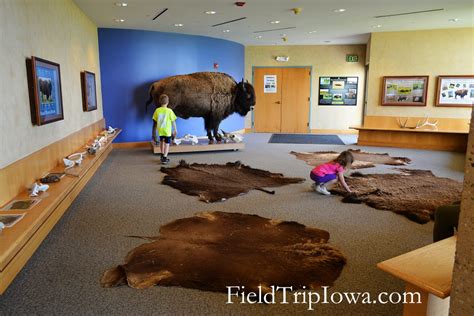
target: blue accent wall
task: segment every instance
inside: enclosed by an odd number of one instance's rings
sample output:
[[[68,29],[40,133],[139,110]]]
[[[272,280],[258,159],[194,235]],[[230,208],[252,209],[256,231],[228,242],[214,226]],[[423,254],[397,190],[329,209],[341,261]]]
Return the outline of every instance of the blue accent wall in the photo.
[[[145,102],[149,98],[148,91],[151,84],[156,81],[174,75],[191,73],[201,71],[214,71],[213,65],[216,61],[219,65],[219,71],[230,75],[239,82],[244,76],[244,46],[234,42],[207,37],[150,31],[98,28],[102,94],[104,115],[107,124],[116,127],[122,128],[123,132],[117,137],[117,142],[130,142],[147,141],[151,139],[152,129],[152,117],[154,105],[150,105],[147,113],[145,113]],[[186,120],[178,118],[177,125],[179,138],[188,133],[199,136],[206,135],[203,118],[191,118]],[[226,131],[232,131],[244,128],[244,118],[234,113],[222,122],[220,127]]]

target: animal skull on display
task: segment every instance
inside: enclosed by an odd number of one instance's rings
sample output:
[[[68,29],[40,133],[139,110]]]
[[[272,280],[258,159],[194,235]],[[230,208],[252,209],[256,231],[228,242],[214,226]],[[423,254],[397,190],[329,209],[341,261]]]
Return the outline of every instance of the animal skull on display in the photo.
[[[231,142],[238,143],[242,142],[243,140],[243,136],[239,134],[235,133],[228,133],[221,129],[222,135],[225,143]]]
[[[417,124],[414,126],[407,126],[407,121],[408,123],[409,118],[404,118],[404,121],[402,121],[402,118],[398,117],[397,120],[398,124],[400,128],[414,129],[418,129],[423,127],[426,126],[435,127],[433,128],[437,129],[437,125],[438,121],[437,120],[433,122],[434,123],[429,122],[429,117],[427,117],[422,121],[423,120],[418,120]]]
[[[44,192],[48,190],[49,189],[49,185],[45,184],[40,184],[34,183],[31,188],[30,198],[31,197],[36,197],[42,192]]]
[[[183,138],[178,138],[173,140],[173,141],[176,145],[180,145],[183,142],[189,142],[193,145],[194,145],[198,144],[199,140],[198,140],[197,136],[189,134],[185,134]]]

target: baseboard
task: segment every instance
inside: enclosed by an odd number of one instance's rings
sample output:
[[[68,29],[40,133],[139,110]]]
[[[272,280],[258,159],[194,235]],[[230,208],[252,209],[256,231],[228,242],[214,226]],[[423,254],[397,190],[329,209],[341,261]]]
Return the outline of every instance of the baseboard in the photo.
[[[357,130],[345,129],[311,129],[311,133],[314,134],[358,134],[358,132]]]
[[[150,143],[149,141],[146,141],[142,142],[127,142],[117,143],[113,143],[113,148],[118,149],[123,149],[142,148],[148,148],[150,147]]]

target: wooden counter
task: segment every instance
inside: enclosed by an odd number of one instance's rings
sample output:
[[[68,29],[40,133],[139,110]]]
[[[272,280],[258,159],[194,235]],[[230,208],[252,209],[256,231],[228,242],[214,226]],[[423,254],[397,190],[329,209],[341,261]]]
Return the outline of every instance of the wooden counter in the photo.
[[[46,191],[47,197],[38,196],[42,200],[31,209],[27,211],[16,210],[0,211],[0,214],[26,214],[23,218],[11,228],[5,228],[0,234],[0,294],[2,294],[13,280],[61,217],[106,158],[112,149],[112,142],[121,131],[117,131],[114,136],[109,138],[106,144],[92,156],[88,155],[84,156],[81,166],[75,167],[77,172],[77,176],[65,175],[60,182],[49,184],[50,188]],[[16,196],[13,200],[29,198],[28,193],[25,191]],[[49,171],[52,172],[62,172],[65,168],[61,166]]]

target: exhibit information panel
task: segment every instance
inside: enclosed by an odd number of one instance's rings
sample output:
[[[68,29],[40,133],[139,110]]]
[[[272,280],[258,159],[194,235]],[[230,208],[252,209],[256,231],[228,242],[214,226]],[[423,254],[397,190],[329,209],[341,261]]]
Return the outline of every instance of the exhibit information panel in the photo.
[[[319,86],[319,105],[338,106],[338,105],[353,106],[357,106],[358,81],[358,77],[320,77]]]

